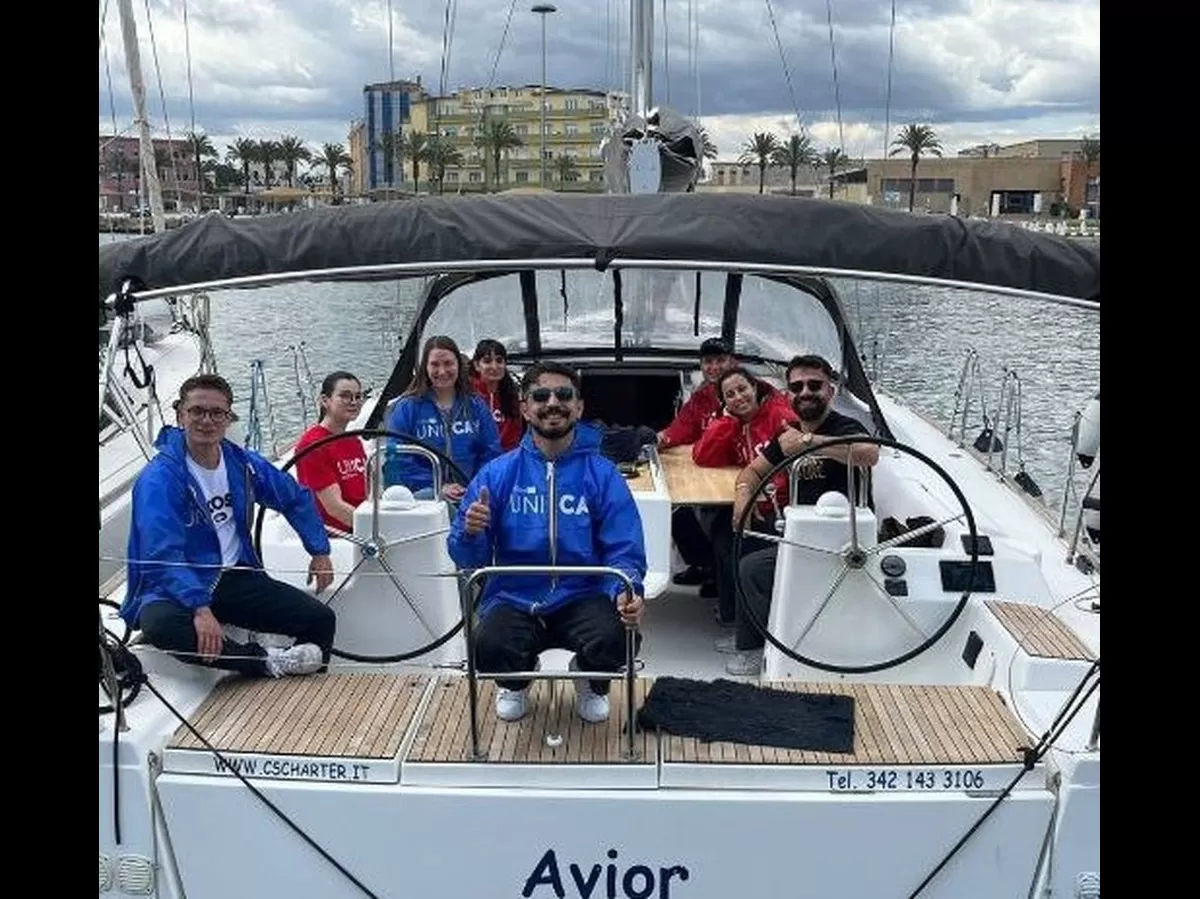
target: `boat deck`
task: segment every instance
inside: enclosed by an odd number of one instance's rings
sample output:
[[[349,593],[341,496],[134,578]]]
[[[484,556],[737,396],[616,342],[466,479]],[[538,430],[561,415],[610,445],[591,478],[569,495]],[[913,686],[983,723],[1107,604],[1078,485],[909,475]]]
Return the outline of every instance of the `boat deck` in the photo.
[[[1049,610],[1037,606],[1021,603],[989,600],[984,603],[1001,623],[1016,639],[1023,650],[1031,656],[1060,659],[1094,661],[1096,655],[1066,625]]]
[[[264,680],[230,679],[220,683],[192,717],[191,724],[223,758],[219,759],[182,724],[165,747],[166,771],[224,774],[232,766],[249,775],[423,785],[648,788],[671,786],[818,788],[831,776],[828,769],[925,768],[946,772],[962,768],[996,768],[990,786],[1004,773],[1020,775],[1022,750],[1033,742],[996,692],[986,687],[777,682],[763,686],[800,692],[849,694],[855,699],[854,751],[842,754],[718,742],[655,732],[635,732],[633,758],[627,756],[623,682],[612,683],[610,720],[598,725],[583,723],[574,712],[574,690],[569,680],[533,682],[528,715],[517,723],[498,722],[492,710],[494,683],[478,682],[479,758],[473,758],[467,684],[465,677],[358,673]],[[637,679],[635,707],[640,706],[652,684],[650,677]]]

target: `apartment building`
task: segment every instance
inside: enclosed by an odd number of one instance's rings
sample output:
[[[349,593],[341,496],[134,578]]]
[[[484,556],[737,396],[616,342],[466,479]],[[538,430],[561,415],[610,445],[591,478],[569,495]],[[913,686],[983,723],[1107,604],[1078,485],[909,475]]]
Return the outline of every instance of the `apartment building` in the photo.
[[[115,136],[100,134],[99,139],[99,211],[133,210],[150,204],[142,189],[139,137],[126,135]],[[153,138],[152,142],[165,211],[178,211],[195,206],[200,190],[196,160],[186,139],[171,139]]]
[[[418,81],[366,86],[364,93],[368,96],[360,167],[365,174],[360,192],[376,195],[382,190],[392,189],[404,192],[478,192],[541,184],[541,85],[498,86],[491,88],[464,88],[442,97],[427,96]],[[546,86],[546,124],[547,188],[569,190],[603,190],[604,180],[600,144],[628,104],[622,93]],[[462,163],[446,167],[442,183],[426,160],[414,161],[401,152],[387,159],[384,134],[398,130],[405,136],[418,132],[431,136],[439,134],[458,152]],[[498,175],[491,154],[478,143],[490,120],[505,121],[511,126],[519,144],[502,150]],[[572,176],[564,181],[556,157],[571,159]]]

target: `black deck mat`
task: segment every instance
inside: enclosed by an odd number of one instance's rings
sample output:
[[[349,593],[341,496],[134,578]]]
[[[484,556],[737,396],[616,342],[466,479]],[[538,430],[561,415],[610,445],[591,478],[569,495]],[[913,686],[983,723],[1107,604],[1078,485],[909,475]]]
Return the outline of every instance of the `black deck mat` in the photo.
[[[854,698],[846,695],[804,693],[757,687],[749,684],[720,679],[711,682],[663,676],[655,680],[637,717],[638,727],[649,730],[656,729],[680,736],[693,737],[705,742],[728,742],[832,753],[852,753],[854,738]]]

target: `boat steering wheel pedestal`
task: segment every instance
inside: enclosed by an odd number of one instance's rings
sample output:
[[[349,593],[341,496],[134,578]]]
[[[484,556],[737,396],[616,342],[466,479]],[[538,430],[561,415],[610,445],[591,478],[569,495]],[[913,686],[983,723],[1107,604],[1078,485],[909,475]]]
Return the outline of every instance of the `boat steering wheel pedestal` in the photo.
[[[386,429],[357,429],[329,435],[303,448],[282,467],[285,474],[307,455],[338,440],[349,439],[379,440],[371,470],[370,515],[370,535],[365,537],[326,527],[332,538],[351,541],[358,549],[359,559],[323,602],[331,607],[353,576],[368,562],[382,571],[418,622],[432,638],[429,642],[415,649],[387,654],[368,654],[352,652],[336,645],[330,649],[333,656],[355,662],[381,664],[396,663],[419,657],[434,651],[452,639],[464,627],[461,615],[449,629],[439,635],[434,632],[387,559],[388,551],[399,545],[417,542],[438,535],[439,530],[389,539],[381,533],[382,467],[383,438],[392,438],[414,453],[425,456],[445,467],[456,480],[465,485],[470,481],[461,469],[450,457],[409,435]],[[256,516],[254,532],[254,546],[259,558],[263,560],[262,537],[265,509],[260,505]],[[441,500],[442,471],[436,464],[433,469],[434,496]]]
[[[906,571],[903,556],[885,554],[953,522],[962,521],[967,529],[968,565],[965,582],[968,586],[980,583],[977,533],[973,513],[959,486],[942,467],[918,450],[894,440],[862,434],[831,438],[817,445],[809,445],[771,468],[751,493],[743,512],[734,523],[732,562],[737,606],[740,614],[779,652],[798,664],[832,673],[863,674],[889,669],[913,659],[940,641],[960,616],[970,597],[969,588],[931,622],[927,616],[915,616],[905,605],[921,598],[892,594],[887,585]],[[827,516],[831,527],[843,520],[848,524],[848,538],[816,546],[779,535],[746,530],[754,508],[767,496],[774,477],[824,450],[851,444],[872,444],[913,458],[937,474],[954,496],[961,511],[869,546],[860,535],[862,510],[839,494],[825,494],[815,507],[792,507],[810,510],[814,516]],[[783,564],[782,553],[791,550],[823,555],[839,563],[829,585],[791,582],[789,596],[772,596],[772,611],[782,601],[810,603],[813,611],[782,639],[771,632],[748,601],[740,569],[744,538],[754,537],[777,545],[777,567]],[[839,595],[852,592],[859,603],[855,608],[870,613],[859,597],[869,597],[885,605],[877,608],[915,633],[915,638],[897,650],[894,641],[879,659],[860,660],[853,663],[833,661],[800,650],[822,616],[831,616],[837,608]],[[854,488],[863,478],[852,465],[847,468],[851,495],[859,492]],[[821,591],[819,600],[811,597],[812,591]],[[811,596],[799,598],[802,590]]]

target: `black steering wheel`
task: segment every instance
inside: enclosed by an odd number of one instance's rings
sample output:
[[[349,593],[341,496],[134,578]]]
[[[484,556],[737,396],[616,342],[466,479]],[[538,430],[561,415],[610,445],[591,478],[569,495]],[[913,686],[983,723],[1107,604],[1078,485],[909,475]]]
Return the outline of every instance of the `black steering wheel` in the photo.
[[[385,655],[369,655],[341,650],[336,645],[330,649],[333,656],[357,662],[383,664],[404,661],[424,655],[440,647],[454,637],[463,626],[462,617],[447,631],[439,636],[435,636],[386,559],[388,549],[400,543],[410,543],[433,535],[438,532],[405,537],[389,542],[380,535],[378,506],[372,505],[371,537],[365,538],[326,526],[330,536],[349,540],[360,548],[360,559],[324,602],[331,606],[351,577],[369,562],[386,575],[418,621],[432,637],[431,641],[413,650]],[[383,437],[393,438],[404,444],[419,446],[435,455],[441,464],[450,470],[455,479],[465,485],[469,480],[459,466],[450,457],[409,435],[386,429],[357,429],[329,435],[305,447],[293,456],[281,469],[286,473],[307,455],[337,440],[348,439],[375,439]],[[256,517],[254,532],[254,549],[262,560],[261,537],[265,508],[260,505]],[[381,485],[377,484],[375,489],[381,493]]]
[[[969,568],[966,584],[975,585],[979,567],[977,532],[972,511],[960,488],[944,469],[926,455],[907,445],[893,440],[863,434],[830,438],[820,444],[808,446],[772,467],[752,492],[743,512],[735,523],[732,557],[736,600],[741,613],[765,639],[787,657],[801,664],[828,672],[854,674],[875,672],[899,665],[925,652],[945,635],[963,611],[970,597],[970,590],[965,591],[952,609],[928,632],[915,621],[886,589],[871,569],[887,550],[900,546],[959,519],[964,519],[969,533]],[[849,444],[872,444],[910,455],[935,472],[950,488],[963,511],[940,521],[918,527],[868,548],[859,546],[853,500],[850,504],[848,543],[836,551],[794,543],[779,536],[750,532],[750,536],[760,537],[783,546],[791,546],[810,551],[831,552],[841,558],[842,566],[813,615],[791,646],[778,639],[756,615],[747,600],[740,572],[743,534],[750,515],[776,475],[818,450]],[[917,643],[894,657],[859,665],[836,664],[802,654],[798,648],[841,587],[852,578],[867,581],[874,592],[918,633]],[[848,476],[855,469],[848,465]]]

